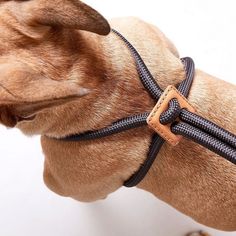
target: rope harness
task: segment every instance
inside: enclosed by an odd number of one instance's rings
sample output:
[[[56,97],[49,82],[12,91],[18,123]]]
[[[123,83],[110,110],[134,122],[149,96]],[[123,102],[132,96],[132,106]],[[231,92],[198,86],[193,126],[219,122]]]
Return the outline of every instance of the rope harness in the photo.
[[[146,159],[138,171],[131,176],[128,180],[124,182],[124,186],[129,187],[136,186],[145,176],[152,165],[158,153],[165,141],[167,141],[173,145],[177,145],[181,138],[183,136],[205,147],[233,163],[236,164],[236,136],[220,127],[212,122],[196,114],[195,113],[195,109],[188,103],[187,99],[194,77],[195,69],[193,60],[188,57],[181,59],[186,72],[186,79],[181,82],[177,89],[173,86],[168,86],[166,90],[164,91],[160,88],[137,51],[120,33],[113,29],[112,32],[125,43],[134,58],[139,77],[143,85],[150,95],[157,103],[152,112],[148,112],[124,118],[115,122],[109,126],[95,131],[89,131],[84,133],[73,135],[60,139],[64,141],[75,141],[92,140],[105,137],[111,135],[131,129],[147,125],[156,131],[152,137],[152,139]]]

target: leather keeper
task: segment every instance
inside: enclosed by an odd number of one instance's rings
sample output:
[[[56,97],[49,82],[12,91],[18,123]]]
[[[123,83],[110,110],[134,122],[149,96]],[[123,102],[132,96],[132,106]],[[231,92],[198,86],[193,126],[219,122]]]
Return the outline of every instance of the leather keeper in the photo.
[[[181,108],[184,108],[191,112],[195,113],[196,111],[195,110],[190,104],[187,100],[174,86],[170,85],[169,85],[163,93],[154,108],[150,114],[147,119],[147,122],[150,128],[151,128],[156,132],[164,139],[169,143],[174,146],[176,146],[180,141],[182,137],[183,136],[173,134],[170,129],[171,125],[171,124],[164,125],[160,123],[160,117],[162,113],[168,109],[169,105],[169,101],[174,98],[177,99]]]

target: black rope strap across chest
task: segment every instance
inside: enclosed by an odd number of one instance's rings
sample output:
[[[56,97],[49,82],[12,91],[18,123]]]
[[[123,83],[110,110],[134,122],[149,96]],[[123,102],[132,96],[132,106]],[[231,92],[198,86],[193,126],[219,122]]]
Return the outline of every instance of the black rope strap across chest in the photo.
[[[181,108],[177,99],[174,98],[170,100],[168,109],[160,115],[160,124],[171,124],[171,132],[185,137],[192,140],[216,153],[236,165],[236,136],[213,123],[196,114],[191,112],[186,109]],[[95,131],[90,131],[80,134],[73,135],[60,140],[69,141],[75,141],[92,140],[101,138],[131,129],[147,125],[147,119],[150,112],[144,112],[144,113],[124,118],[115,122],[109,126]],[[155,101],[159,100],[163,92],[155,80],[137,51],[120,33],[115,30],[111,30],[127,45],[131,53],[134,58],[139,77],[143,85],[150,95]],[[152,138],[148,153],[147,158],[141,166],[139,170],[124,183],[124,186],[129,187],[136,186],[145,176],[150,168],[165,140],[156,133],[155,133]],[[181,59],[186,72],[186,79],[178,86],[178,90],[184,97],[188,97],[189,92],[194,78],[194,63],[192,59],[188,57]],[[176,120],[178,117],[178,123]]]

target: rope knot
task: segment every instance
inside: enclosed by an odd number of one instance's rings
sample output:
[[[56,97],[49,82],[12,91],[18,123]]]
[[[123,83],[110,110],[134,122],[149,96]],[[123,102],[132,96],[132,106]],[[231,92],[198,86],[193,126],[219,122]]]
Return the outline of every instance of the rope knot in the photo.
[[[175,98],[174,98],[170,100],[168,104],[168,109],[161,114],[160,117],[160,123],[164,125],[166,125],[172,123],[179,117],[181,110],[180,104],[179,103],[177,99]]]

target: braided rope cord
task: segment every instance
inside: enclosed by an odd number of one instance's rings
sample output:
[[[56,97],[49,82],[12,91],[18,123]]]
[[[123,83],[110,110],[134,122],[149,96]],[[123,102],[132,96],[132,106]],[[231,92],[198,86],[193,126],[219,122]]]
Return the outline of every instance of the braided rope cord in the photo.
[[[163,124],[171,124],[171,131],[175,134],[183,135],[185,137],[192,140],[214,152],[235,164],[236,164],[236,136],[220,127],[214,123],[204,118],[185,109],[181,109],[178,100],[174,98],[169,103],[169,108],[161,114],[160,121]],[[75,141],[92,140],[105,137],[111,135],[131,129],[147,125],[146,120],[150,112],[144,112],[144,113],[124,118],[115,122],[109,126],[98,130],[85,132],[86,133],[72,135],[59,140],[68,141]],[[148,69],[138,52],[127,39],[114,29],[111,31],[120,38],[126,45],[130,51],[134,59],[139,76],[140,79],[143,85],[154,100],[158,101],[163,91],[159,86]],[[153,136],[146,159],[137,172],[134,173],[128,180],[124,182],[124,186],[129,187],[136,186],[145,176],[152,165],[160,149],[165,141],[156,132]],[[193,60],[189,56],[181,59],[186,72],[186,79],[179,84],[178,89],[183,96],[187,97],[188,95],[194,78],[195,68]],[[180,120],[180,122],[175,122],[177,116]]]

